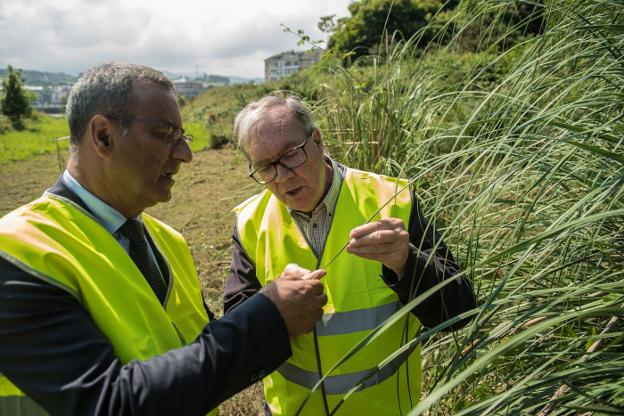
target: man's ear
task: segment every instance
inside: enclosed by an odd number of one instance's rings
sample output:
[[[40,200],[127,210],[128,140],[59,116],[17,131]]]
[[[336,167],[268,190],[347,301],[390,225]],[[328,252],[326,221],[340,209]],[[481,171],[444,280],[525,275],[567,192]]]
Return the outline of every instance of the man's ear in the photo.
[[[110,119],[100,114],[96,114],[91,119],[87,127],[87,136],[86,138],[92,146],[96,153],[101,156],[107,156],[111,154],[113,146],[113,126]]]
[[[320,129],[316,128],[315,129],[312,134],[311,137],[314,142],[319,148],[324,154],[324,146],[321,133],[320,134]]]

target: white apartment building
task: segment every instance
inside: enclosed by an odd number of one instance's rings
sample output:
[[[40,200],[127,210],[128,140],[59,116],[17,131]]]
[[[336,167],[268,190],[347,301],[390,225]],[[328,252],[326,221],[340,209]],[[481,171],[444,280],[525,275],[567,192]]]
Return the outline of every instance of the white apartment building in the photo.
[[[273,81],[289,75],[300,70],[308,67],[319,61],[324,49],[316,48],[308,51],[295,51],[293,50],[280,53],[265,59],[265,81]]]

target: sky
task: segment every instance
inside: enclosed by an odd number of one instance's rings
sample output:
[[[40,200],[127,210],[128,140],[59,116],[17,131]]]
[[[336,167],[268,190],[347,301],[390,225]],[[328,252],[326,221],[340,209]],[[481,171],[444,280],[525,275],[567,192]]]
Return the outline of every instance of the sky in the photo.
[[[0,0],[0,68],[9,64],[17,68],[54,72],[64,72],[75,75],[102,62],[119,61],[143,64],[162,70],[191,75],[203,73],[251,78],[264,76],[264,59],[282,51],[305,48],[297,45],[298,37],[282,30],[281,23],[295,31],[301,29],[314,40],[325,40],[327,36],[316,28],[320,17],[334,14],[338,17],[349,16],[347,8],[351,0],[169,0]]]

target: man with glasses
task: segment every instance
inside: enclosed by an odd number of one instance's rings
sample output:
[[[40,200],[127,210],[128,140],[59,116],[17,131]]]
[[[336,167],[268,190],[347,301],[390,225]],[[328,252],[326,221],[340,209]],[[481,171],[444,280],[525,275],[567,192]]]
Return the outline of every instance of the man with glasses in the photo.
[[[289,339],[310,331],[321,315],[326,298],[320,281],[321,271],[311,273],[293,266],[285,267],[278,279],[226,318],[210,322],[189,248],[180,234],[143,211],[148,207],[170,200],[174,178],[183,163],[191,162],[190,136],[185,134],[172,83],[160,72],[143,66],[126,64],[104,64],[85,73],[72,88],[66,107],[71,136],[71,148],[67,168],[54,186],[38,199],[0,218],[0,415],[40,414],[111,415],[149,414],[158,415],[203,415],[226,399],[272,371],[291,354]]]
[[[309,109],[295,96],[270,95],[246,106],[236,117],[234,128],[241,149],[249,161],[249,176],[266,189],[235,208],[236,220],[233,235],[234,248],[231,269],[225,286],[224,305],[227,314],[235,312],[264,287],[279,276],[279,270],[289,263],[295,263],[306,269],[328,268],[323,281],[329,300],[313,332],[291,339],[293,356],[264,380],[266,413],[276,415],[328,415],[336,412],[340,415],[403,415],[418,402],[420,390],[420,350],[417,343],[408,344],[416,335],[421,323],[433,327],[474,307],[474,297],[469,280],[456,276],[461,270],[433,227],[420,213],[416,197],[406,180],[388,177],[345,167],[325,154],[321,133],[312,121]],[[436,291],[347,361],[328,372],[363,339],[410,300],[446,280],[447,285]],[[457,319],[445,329],[459,329],[467,322]],[[377,366],[402,347],[401,351],[381,368]],[[323,376],[325,380],[314,390]]]

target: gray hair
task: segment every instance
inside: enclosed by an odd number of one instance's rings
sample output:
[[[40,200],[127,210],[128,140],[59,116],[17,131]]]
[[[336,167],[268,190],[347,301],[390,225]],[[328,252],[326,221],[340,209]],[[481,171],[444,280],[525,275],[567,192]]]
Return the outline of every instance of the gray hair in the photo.
[[[132,105],[132,91],[133,83],[138,80],[146,80],[156,83],[173,92],[174,87],[170,80],[159,71],[142,65],[123,63],[105,63],[91,69],[81,76],[71,89],[66,106],[66,115],[69,126],[72,144],[78,144],[85,132],[91,118],[97,114],[120,116],[126,115]]]
[[[301,124],[307,136],[311,135],[317,126],[313,123],[310,109],[305,105],[301,99],[295,96],[276,91],[256,101],[250,103],[242,110],[237,115],[234,122],[234,133],[238,140],[238,147],[246,154],[245,148],[249,143],[253,129],[255,128],[257,124],[266,114],[271,108],[280,107],[287,107]]]

